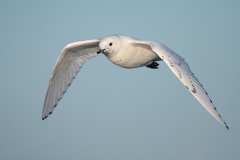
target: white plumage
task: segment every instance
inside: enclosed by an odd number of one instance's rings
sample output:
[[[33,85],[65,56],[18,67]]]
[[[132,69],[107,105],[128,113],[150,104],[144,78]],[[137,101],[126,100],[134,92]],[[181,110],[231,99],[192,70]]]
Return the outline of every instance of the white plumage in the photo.
[[[42,119],[47,118],[49,114],[51,114],[59,101],[63,96],[67,89],[70,85],[76,76],[80,69],[87,60],[96,56],[101,52],[113,63],[121,67],[128,68],[134,68],[146,66],[155,70],[159,64],[155,61],[164,61],[169,67],[176,76],[183,84],[202,105],[223,125],[228,129],[229,128],[224,120],[220,116],[212,102],[207,93],[201,84],[191,71],[189,66],[183,58],[167,47],[159,43],[154,42],[150,41],[143,41],[137,40],[131,37],[127,36],[117,35],[119,36],[113,36],[107,37],[101,40],[93,40],[83,41],[72,43],[66,46],[61,53],[54,67],[50,80],[44,103],[42,115]]]

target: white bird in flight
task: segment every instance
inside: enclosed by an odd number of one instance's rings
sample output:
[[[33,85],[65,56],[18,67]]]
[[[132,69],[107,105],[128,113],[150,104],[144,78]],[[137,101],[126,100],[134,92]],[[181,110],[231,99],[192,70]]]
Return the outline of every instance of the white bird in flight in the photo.
[[[176,76],[197,100],[206,108],[209,113],[228,129],[229,128],[225,121],[221,117],[209,96],[201,84],[191,71],[189,66],[182,57],[177,54],[173,51],[164,45],[156,42],[150,41],[141,41],[128,36],[118,35],[107,37],[101,40],[97,39],[76,42],[68,44],[62,51],[53,69],[45,99],[42,114],[42,119],[45,119],[51,114],[58,103],[60,101],[75,77],[86,61],[102,53],[114,64],[124,68],[132,68],[143,67],[145,66],[152,69],[157,69],[159,64],[158,65],[157,61],[164,61]]]

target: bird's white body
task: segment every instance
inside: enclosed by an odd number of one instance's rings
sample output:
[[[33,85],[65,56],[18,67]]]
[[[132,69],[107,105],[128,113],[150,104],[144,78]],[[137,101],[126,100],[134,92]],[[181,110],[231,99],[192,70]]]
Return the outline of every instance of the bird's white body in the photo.
[[[117,46],[120,45],[121,45],[118,50],[111,53],[106,52],[102,53],[114,64],[124,68],[134,68],[146,66],[150,64],[154,61],[156,61],[160,60],[159,56],[154,52],[153,51],[148,49],[148,48],[141,47],[137,45],[133,42],[136,40],[132,38],[127,36],[116,36],[115,37],[114,41],[118,43],[116,43],[112,44]],[[107,47],[108,47],[112,37],[108,37],[104,39],[103,40],[100,44],[100,48]]]
[[[190,68],[183,58],[170,49],[164,45],[156,42],[148,41],[140,41],[128,36],[116,35],[118,36],[113,36],[107,37],[101,40],[93,40],[83,41],[72,43],[68,45],[64,48],[57,61],[53,70],[52,76],[51,76],[48,89],[46,95],[43,109],[42,118],[43,119],[47,118],[49,114],[51,114],[53,110],[64,94],[83,65],[85,61],[96,56],[101,52],[114,64],[124,68],[134,68],[146,66],[150,68],[157,68],[158,63],[157,65],[156,61],[164,61],[172,71],[183,84],[202,105],[222,124],[228,129],[229,129],[227,125],[218,113],[207,93],[201,84],[191,71]]]

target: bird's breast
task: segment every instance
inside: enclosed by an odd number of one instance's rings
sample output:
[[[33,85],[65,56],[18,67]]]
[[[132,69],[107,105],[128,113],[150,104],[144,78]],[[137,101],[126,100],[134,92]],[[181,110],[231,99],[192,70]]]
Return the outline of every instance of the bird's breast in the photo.
[[[106,55],[109,60],[114,64],[124,68],[133,68],[142,67],[150,64],[151,63],[155,60],[159,60],[159,57],[153,52],[147,49],[139,47],[131,47],[124,49],[124,50],[112,55],[110,54]]]

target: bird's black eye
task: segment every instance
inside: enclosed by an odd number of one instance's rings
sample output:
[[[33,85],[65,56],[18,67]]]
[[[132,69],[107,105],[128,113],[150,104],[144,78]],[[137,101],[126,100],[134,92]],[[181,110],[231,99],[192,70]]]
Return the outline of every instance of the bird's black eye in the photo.
[[[109,46],[112,46],[112,43],[109,43]]]

